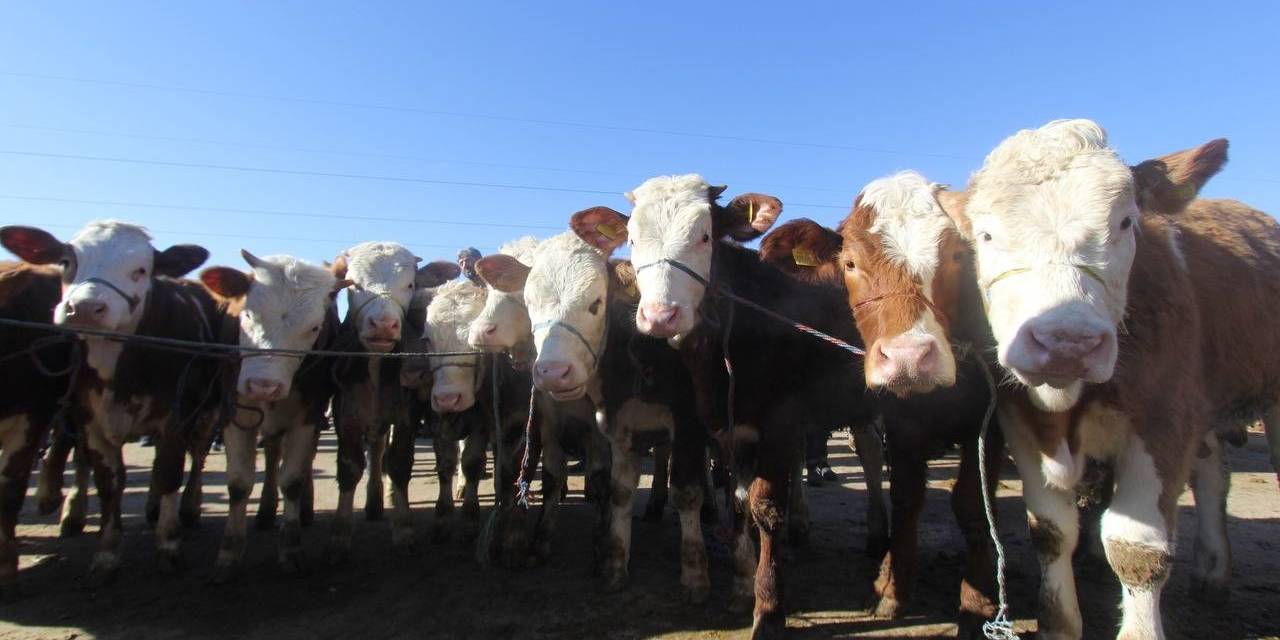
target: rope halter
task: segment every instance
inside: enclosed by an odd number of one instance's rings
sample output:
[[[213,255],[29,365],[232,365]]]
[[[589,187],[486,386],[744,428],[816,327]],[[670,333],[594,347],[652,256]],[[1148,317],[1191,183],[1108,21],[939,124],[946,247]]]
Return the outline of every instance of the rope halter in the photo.
[[[73,285],[68,289],[64,295],[64,299],[68,298],[75,290],[83,286],[91,284],[101,285],[109,289],[117,294],[127,303],[130,314],[132,315],[141,302],[141,297],[128,294],[120,288],[107,280],[96,277],[91,277]],[[74,309],[69,303],[65,303],[69,311]]]

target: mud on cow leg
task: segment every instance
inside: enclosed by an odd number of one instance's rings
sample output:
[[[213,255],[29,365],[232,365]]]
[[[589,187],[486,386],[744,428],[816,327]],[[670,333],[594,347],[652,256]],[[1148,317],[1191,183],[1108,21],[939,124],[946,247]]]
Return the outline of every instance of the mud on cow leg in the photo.
[[[63,503],[63,485],[68,456],[73,452],[76,438],[65,432],[63,425],[55,425],[50,436],[50,446],[42,462],[37,484],[37,500],[38,510],[41,515],[53,514]]]
[[[759,532],[760,550],[754,583],[755,602],[752,635],[755,639],[781,637],[785,630],[784,594],[782,569],[781,540],[787,513],[790,481],[795,458],[789,453],[785,455],[762,455],[758,464],[758,476],[752,484],[748,497],[751,516]]]
[[[1111,505],[1102,517],[1102,537],[1108,561],[1122,586],[1122,623],[1117,639],[1132,640],[1164,637],[1160,605],[1161,594],[1173,562],[1171,530],[1170,524],[1174,521],[1177,495],[1181,492],[1186,478],[1161,478],[1152,459],[1141,440],[1131,436],[1129,445],[1116,463],[1116,492]]]
[[[89,454],[85,445],[80,445],[75,447],[73,454],[74,474],[74,483],[64,502],[60,522],[60,536],[66,538],[80,535],[83,531],[88,511],[89,486],[92,482],[92,470],[89,460]]]

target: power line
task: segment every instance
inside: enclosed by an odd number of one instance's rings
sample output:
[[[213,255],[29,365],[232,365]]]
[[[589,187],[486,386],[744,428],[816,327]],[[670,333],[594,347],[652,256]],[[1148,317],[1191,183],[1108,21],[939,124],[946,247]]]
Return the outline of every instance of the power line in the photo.
[[[334,244],[344,246],[352,246],[350,241],[325,238],[318,238],[273,236],[195,231],[184,231],[153,229],[147,228],[150,232],[160,234],[170,234],[181,238],[186,236],[209,237],[294,242],[304,242]],[[456,245],[412,243],[401,243],[412,247],[452,250],[460,248]],[[49,224],[41,223],[42,227],[78,230],[82,228],[82,226],[62,224]],[[480,248],[496,250],[496,247],[486,247]]]
[[[656,128],[604,124],[436,109],[413,106],[382,104],[216,90],[168,85],[87,78],[13,71],[0,71],[0,75],[14,77],[193,94],[230,98],[247,99],[386,111],[531,124],[681,137],[784,146],[838,150],[872,154],[925,157],[971,161],[981,159],[962,155],[898,150],[805,141],[794,141],[708,133],[669,130]]]
[[[51,153],[22,150],[12,150],[0,149],[0,154],[17,156],[119,163],[153,166],[216,170],[284,175],[351,179],[453,186],[587,194],[596,195],[618,196],[621,192],[577,188],[436,179],[382,175],[311,171],[265,167],[251,167],[236,165],[167,161],[117,157]],[[848,209],[848,205],[837,205],[793,202],[792,206],[839,209]]]
[[[352,214],[320,213],[243,208],[232,208],[169,204],[128,202],[122,201],[64,198],[7,194],[0,194],[0,199],[23,201],[127,207],[208,212],[243,213],[247,214],[288,217],[385,222],[393,222],[481,227],[547,230],[562,231],[566,226],[540,225],[487,222],[475,222],[384,216],[369,216]]]

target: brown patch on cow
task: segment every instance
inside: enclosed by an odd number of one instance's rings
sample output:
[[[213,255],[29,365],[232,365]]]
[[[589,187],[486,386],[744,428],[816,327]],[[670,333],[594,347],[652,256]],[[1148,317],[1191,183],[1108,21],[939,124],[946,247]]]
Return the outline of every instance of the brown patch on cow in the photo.
[[[637,283],[637,275],[633,264],[627,260],[611,260],[608,264],[608,272],[609,280],[607,288],[611,299],[627,304],[638,304],[640,293]]]
[[[761,260],[774,266],[798,280],[809,283],[844,287],[843,275],[838,261],[843,241],[840,234],[806,218],[800,218],[781,225],[766,236],[762,241],[760,247]],[[810,262],[803,258],[812,258],[813,264],[801,264]]]
[[[1105,543],[1106,554],[1110,564],[1121,583],[1127,587],[1148,590],[1162,583],[1167,577],[1171,568],[1173,558],[1167,550],[1117,539],[1107,539]]]
[[[1063,534],[1060,528],[1052,521],[1039,519],[1029,513],[1028,522],[1030,536],[1032,543],[1043,562],[1051,561],[1063,554]]]
[[[7,308],[20,302],[19,297],[26,296],[28,291],[39,283],[42,278],[56,278],[58,274],[58,268],[49,266],[39,266],[21,262],[6,262],[0,262],[0,306]]]

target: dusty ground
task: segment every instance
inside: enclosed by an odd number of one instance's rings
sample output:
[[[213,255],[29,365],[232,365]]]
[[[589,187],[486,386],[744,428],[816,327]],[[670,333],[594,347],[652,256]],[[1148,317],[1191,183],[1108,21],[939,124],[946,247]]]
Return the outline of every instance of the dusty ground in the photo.
[[[391,553],[387,523],[358,521],[353,558],[345,565],[330,567],[320,556],[335,498],[333,438],[327,433],[318,463],[317,523],[304,534],[311,565],[303,577],[284,577],[274,566],[275,534],[251,531],[245,573],[238,584],[217,587],[208,582],[224,518],[223,457],[215,452],[209,460],[203,527],[190,533],[185,546],[189,569],[179,577],[160,574],[152,557],[154,539],[140,516],[151,450],[129,447],[130,495],[126,518],[126,566],[116,584],[95,590],[81,584],[95,544],[96,518],[78,540],[58,540],[55,518],[36,516],[30,499],[21,530],[24,598],[0,604],[0,638],[321,638],[643,638],[743,638],[750,618],[726,613],[729,559],[713,547],[712,564],[713,598],[705,607],[678,605],[678,532],[673,512],[660,524],[635,523],[631,588],[617,596],[597,593],[589,572],[588,509],[581,503],[580,478],[562,520],[553,559],[548,566],[517,572],[477,566],[472,546],[459,540],[437,545],[427,541],[436,486],[429,445],[422,440],[412,490],[421,545],[417,557],[406,559]],[[933,466],[922,538],[922,558],[917,600],[902,620],[883,621],[868,616],[876,564],[863,555],[865,493],[861,489],[861,471],[842,441],[832,440],[833,461],[845,484],[811,489],[813,534],[810,546],[792,551],[786,572],[792,637],[931,637],[955,634],[949,622],[958,593],[961,543],[946,500],[955,464],[947,459]],[[1260,435],[1254,433],[1247,449],[1231,451],[1234,473],[1229,526],[1236,562],[1233,598],[1228,605],[1211,607],[1189,599],[1187,585],[1193,518],[1190,495],[1183,496],[1178,564],[1164,598],[1166,629],[1175,638],[1254,638],[1280,635],[1280,499]],[[1022,633],[1034,629],[1034,596],[1039,573],[1027,536],[1017,480],[1009,473],[1003,480],[999,507],[1004,541],[1009,548],[1012,609]],[[1078,569],[1087,638],[1113,637],[1119,588],[1107,570],[1088,566]]]

